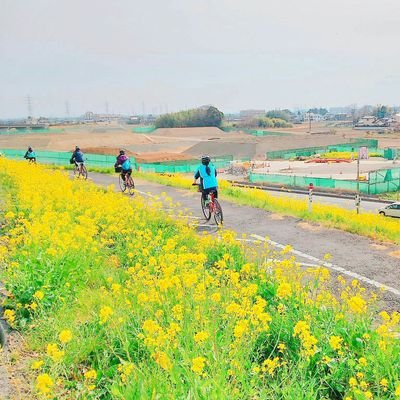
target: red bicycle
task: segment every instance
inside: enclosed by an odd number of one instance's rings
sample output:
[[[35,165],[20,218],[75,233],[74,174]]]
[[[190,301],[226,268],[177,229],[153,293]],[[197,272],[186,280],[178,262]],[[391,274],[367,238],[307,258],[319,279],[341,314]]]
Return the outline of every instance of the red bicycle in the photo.
[[[217,225],[223,225],[223,215],[222,208],[219,202],[215,196],[215,191],[211,191],[207,196],[207,200],[204,200],[203,195],[201,197],[201,206],[203,214],[206,220],[210,220],[212,215],[214,216],[214,219]],[[195,184],[194,182],[193,186],[198,186],[198,192],[202,193],[201,186],[200,184]]]

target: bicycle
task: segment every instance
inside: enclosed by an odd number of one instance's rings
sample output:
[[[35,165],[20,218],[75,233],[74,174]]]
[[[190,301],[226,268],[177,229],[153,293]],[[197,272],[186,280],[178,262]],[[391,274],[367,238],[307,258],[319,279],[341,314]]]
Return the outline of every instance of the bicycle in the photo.
[[[120,167],[116,167],[114,172],[118,172],[120,173],[119,178],[119,184],[120,188],[123,193],[128,189],[128,191],[129,195],[133,196],[135,191],[135,186],[134,181],[130,173],[123,173],[122,168]]]
[[[223,224],[223,213],[222,208],[218,200],[215,196],[215,191],[211,191],[207,196],[207,205],[202,194],[201,197],[201,207],[203,214],[207,221],[210,220],[213,214],[215,222],[218,226]],[[198,186],[198,192],[202,193],[201,186],[202,185],[194,183],[192,186]]]
[[[87,168],[86,167],[83,162],[79,163],[80,162],[75,162],[74,177],[78,178],[78,179],[82,178],[86,180],[88,176]]]

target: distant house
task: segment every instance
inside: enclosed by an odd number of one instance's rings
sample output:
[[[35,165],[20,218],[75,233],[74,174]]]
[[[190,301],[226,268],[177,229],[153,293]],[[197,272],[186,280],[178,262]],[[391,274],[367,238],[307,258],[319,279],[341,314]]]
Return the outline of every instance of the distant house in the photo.
[[[355,125],[355,128],[362,129],[376,129],[390,127],[392,120],[391,118],[378,118],[374,116],[363,116],[365,117],[361,117]]]
[[[314,121],[316,122],[321,121],[325,118],[322,115],[313,113],[312,112],[308,112],[304,114],[304,121]]]
[[[129,116],[128,120],[125,122],[128,124],[133,124],[131,125],[139,124],[140,122],[140,117],[138,116]]]
[[[364,116],[359,119],[355,126],[358,127],[362,127],[375,126],[376,123],[378,119],[374,116]]]

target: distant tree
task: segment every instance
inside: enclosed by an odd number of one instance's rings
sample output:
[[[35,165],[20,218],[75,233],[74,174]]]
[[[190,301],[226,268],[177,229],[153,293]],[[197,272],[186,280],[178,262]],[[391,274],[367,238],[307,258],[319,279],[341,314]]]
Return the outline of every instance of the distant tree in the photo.
[[[285,120],[278,118],[256,117],[258,118],[250,118],[243,121],[242,121],[236,125],[241,128],[248,128],[246,129],[255,128],[287,128],[293,126]]]
[[[292,115],[294,115],[288,110],[271,110],[266,113],[266,117],[271,119],[274,118],[282,119],[288,122],[292,119]]]
[[[214,126],[219,127],[222,125],[224,114],[215,107],[211,106],[207,108],[203,108],[181,111],[179,112],[161,115],[156,121],[155,124],[157,128],[189,127]]]
[[[323,116],[328,113],[328,110],[324,108],[312,108],[308,110],[308,113],[318,114],[322,116]]]
[[[384,105],[378,105],[374,110],[374,115],[378,118],[384,118],[388,117],[391,113],[391,111],[389,107]]]
[[[206,125],[209,126],[213,126],[220,127],[223,121],[224,116],[223,112],[222,112],[215,107],[211,106],[206,110],[205,121]]]

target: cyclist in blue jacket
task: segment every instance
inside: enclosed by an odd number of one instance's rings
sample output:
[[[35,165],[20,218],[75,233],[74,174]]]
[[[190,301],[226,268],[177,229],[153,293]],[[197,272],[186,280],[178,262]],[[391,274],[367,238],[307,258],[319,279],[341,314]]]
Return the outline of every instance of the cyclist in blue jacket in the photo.
[[[209,192],[215,192],[215,198],[218,198],[218,190],[217,171],[214,165],[210,163],[210,156],[202,156],[201,160],[201,164],[198,168],[194,176],[194,184],[197,184],[196,180],[200,178],[200,183],[202,192],[202,196],[205,202],[207,202]]]
[[[31,162],[36,162],[36,155],[32,147],[29,147],[24,156],[24,158]]]
[[[76,146],[71,158],[71,161],[70,159],[71,164],[75,163],[77,165],[83,164],[84,162],[84,156],[82,152],[78,146]]]
[[[124,150],[120,150],[119,154],[116,158],[116,162],[114,166],[115,167],[119,167],[119,165],[122,169],[121,174],[123,180],[125,181],[125,177],[126,175],[130,176],[132,173],[132,167],[131,162],[128,156],[126,155]]]

